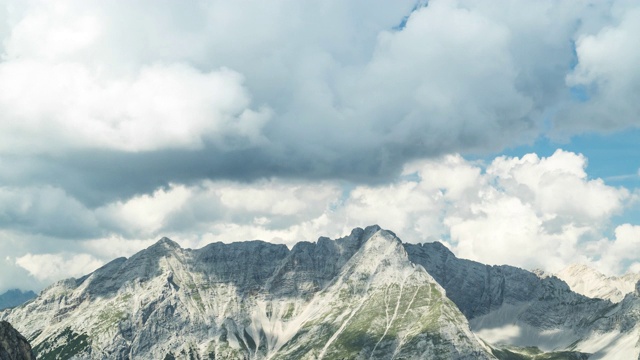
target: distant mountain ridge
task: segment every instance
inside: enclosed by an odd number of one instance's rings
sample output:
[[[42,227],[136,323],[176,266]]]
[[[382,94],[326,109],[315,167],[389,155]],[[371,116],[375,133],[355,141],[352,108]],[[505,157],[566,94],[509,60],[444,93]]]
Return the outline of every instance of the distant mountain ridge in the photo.
[[[619,277],[615,276],[607,276],[588,266],[579,264],[574,264],[559,272],[556,276],[566,282],[570,287],[574,291],[589,297],[596,298],[606,299],[616,303],[622,301],[626,294],[633,293],[636,285],[640,280],[640,273],[628,273]]]
[[[490,266],[458,258],[440,243],[416,244],[402,243],[393,232],[372,225],[366,229],[356,228],[347,236],[336,240],[320,237],[316,243],[300,242],[292,248],[260,241],[210,244],[198,250],[184,249],[167,237],[127,259],[120,257],[81,279],[68,279],[52,285],[27,304],[0,312],[0,319],[7,319],[31,341],[39,358],[108,359],[146,358],[169,359],[365,359],[620,359],[637,359],[640,355],[640,293],[636,291],[617,304],[576,294],[560,279],[508,266]]]
[[[24,292],[18,289],[11,289],[0,295],[0,310],[17,306],[23,304],[23,303],[36,297],[37,295],[32,291],[26,291]]]

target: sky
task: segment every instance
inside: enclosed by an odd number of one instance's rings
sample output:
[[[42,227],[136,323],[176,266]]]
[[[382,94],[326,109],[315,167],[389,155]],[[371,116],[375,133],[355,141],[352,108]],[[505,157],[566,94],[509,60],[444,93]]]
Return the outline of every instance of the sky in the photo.
[[[197,248],[214,241],[229,242],[256,239],[286,244],[347,235],[352,228],[378,224],[408,242],[442,241],[460,258],[555,272],[572,263],[584,263],[610,275],[640,270],[640,128],[640,3],[628,0],[430,0],[356,0],[186,1],[0,0],[0,292],[12,288],[39,290],[62,278],[82,276],[118,256],[130,256],[166,235],[186,247]]]

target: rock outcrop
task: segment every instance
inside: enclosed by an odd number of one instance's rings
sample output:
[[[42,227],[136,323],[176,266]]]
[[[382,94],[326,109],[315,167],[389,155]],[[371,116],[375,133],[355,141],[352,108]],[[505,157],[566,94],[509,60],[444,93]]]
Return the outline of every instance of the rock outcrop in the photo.
[[[28,341],[6,321],[0,321],[0,360],[35,360],[35,357]]]

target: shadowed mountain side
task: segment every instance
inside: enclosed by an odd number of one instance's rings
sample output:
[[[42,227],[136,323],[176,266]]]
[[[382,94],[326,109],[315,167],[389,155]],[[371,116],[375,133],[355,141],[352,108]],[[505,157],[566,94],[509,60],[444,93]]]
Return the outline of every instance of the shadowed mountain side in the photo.
[[[32,291],[28,291],[24,292],[18,289],[11,289],[0,295],[0,310],[7,308],[14,307],[22,304],[38,296]]]
[[[421,244],[403,244],[411,261],[424,267],[445,290],[447,295],[467,317],[474,332],[490,343],[499,343],[522,347],[535,346],[546,352],[556,349],[574,350],[593,354],[593,359],[637,358],[640,354],[640,345],[637,341],[640,336],[640,297],[636,294],[628,294],[620,304],[614,304],[607,300],[589,298],[571,291],[566,283],[556,277],[541,273],[535,273],[509,266],[491,266],[468,260],[459,259],[444,246],[438,242]],[[622,350],[614,356],[609,355],[616,348]]]
[[[404,244],[411,261],[424,267],[447,291],[448,297],[453,300],[467,317],[471,319],[497,309],[506,303],[511,304],[535,300],[550,299],[559,296],[566,296],[577,302],[602,303],[576,294],[571,291],[567,284],[555,277],[541,277],[529,271],[507,265],[497,266],[491,266],[468,260],[458,258],[440,242],[420,244]]]

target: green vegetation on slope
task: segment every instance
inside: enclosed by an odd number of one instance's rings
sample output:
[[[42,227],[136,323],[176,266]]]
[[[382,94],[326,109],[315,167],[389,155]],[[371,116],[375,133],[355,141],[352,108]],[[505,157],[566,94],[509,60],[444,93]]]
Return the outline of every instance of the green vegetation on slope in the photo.
[[[34,351],[38,359],[43,360],[68,359],[84,351],[89,345],[89,337],[85,334],[80,334],[76,333],[69,328],[65,328],[65,330],[61,333],[50,337],[46,339],[41,343],[34,347]]]

